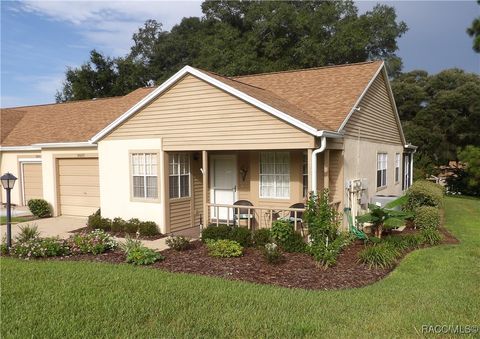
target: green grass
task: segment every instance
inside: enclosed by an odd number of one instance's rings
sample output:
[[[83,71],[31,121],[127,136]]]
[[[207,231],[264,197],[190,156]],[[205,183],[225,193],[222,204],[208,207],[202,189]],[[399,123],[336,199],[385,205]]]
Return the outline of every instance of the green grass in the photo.
[[[25,222],[30,221],[34,219],[32,216],[28,216],[24,217],[12,217],[12,224],[17,223]],[[0,225],[4,225],[7,223],[7,219],[6,216],[0,216]]]
[[[358,289],[334,291],[312,291],[296,290],[228,281],[218,278],[170,273],[127,265],[77,262],[28,262],[12,259],[1,259],[1,338],[47,337],[51,338],[72,337],[242,337],[413,337],[420,333],[422,325],[480,325],[480,200],[447,198],[446,207],[446,226],[461,240],[461,245],[444,245],[412,252],[403,261],[400,266],[385,279],[373,285]]]

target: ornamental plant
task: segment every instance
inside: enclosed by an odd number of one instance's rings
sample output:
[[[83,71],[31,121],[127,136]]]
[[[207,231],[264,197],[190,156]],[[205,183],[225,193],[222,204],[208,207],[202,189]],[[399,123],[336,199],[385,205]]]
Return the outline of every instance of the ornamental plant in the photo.
[[[184,251],[190,248],[190,243],[188,239],[186,237],[182,236],[171,236],[166,239],[166,244],[171,248],[177,251]]]
[[[243,247],[237,242],[232,240],[222,239],[217,240],[206,240],[206,244],[209,255],[213,257],[225,258],[232,257],[240,257],[243,253]]]
[[[407,218],[411,217],[410,214],[402,211],[398,211],[386,208],[383,208],[374,204],[369,204],[369,212],[356,218],[359,223],[371,223],[375,236],[380,239],[382,235],[384,229],[390,229],[403,226]]]
[[[268,243],[266,244],[265,244],[263,253],[268,263],[272,264],[276,264],[282,261],[283,260],[283,256],[277,244],[273,243]]]
[[[50,205],[46,200],[42,199],[30,199],[27,204],[29,209],[33,215],[42,218],[50,217],[52,214],[52,209]]]
[[[108,234],[104,231],[99,229],[86,233],[82,233],[76,234],[70,238],[68,241],[72,254],[83,254],[90,253],[96,255],[114,249],[117,245],[116,241]]]
[[[57,237],[51,237],[43,238],[35,237],[22,242],[16,242],[11,248],[11,254],[19,258],[26,259],[43,257],[62,256],[70,254],[70,250],[67,242]]]

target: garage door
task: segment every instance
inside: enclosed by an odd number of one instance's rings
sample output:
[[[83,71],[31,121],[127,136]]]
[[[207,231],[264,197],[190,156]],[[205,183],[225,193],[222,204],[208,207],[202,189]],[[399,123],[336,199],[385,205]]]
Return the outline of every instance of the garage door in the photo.
[[[59,198],[60,212],[62,215],[87,216],[95,212],[100,207],[99,182],[98,158],[89,158],[87,159],[58,159]]]
[[[26,204],[30,199],[34,199],[43,198],[42,168],[41,163],[22,163],[23,173],[23,185],[24,203]]]

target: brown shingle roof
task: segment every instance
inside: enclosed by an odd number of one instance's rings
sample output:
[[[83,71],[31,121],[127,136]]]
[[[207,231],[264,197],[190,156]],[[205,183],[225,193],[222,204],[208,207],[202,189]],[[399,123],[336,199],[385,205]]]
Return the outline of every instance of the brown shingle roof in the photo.
[[[362,93],[381,65],[381,61],[368,62],[281,72],[242,76],[229,79],[224,82],[268,104],[273,102],[272,106],[320,130],[329,130],[334,131],[338,130]],[[264,93],[253,89],[249,92],[245,85],[256,86],[251,88],[265,89]],[[281,107],[287,103],[290,107]],[[256,95],[264,95],[263,99]],[[279,98],[281,102],[277,104]]]
[[[155,88],[140,88],[124,96],[92,100],[84,100],[59,104],[53,104],[0,109],[1,121],[1,146],[22,146],[40,143],[71,142],[85,142],[151,92]]]

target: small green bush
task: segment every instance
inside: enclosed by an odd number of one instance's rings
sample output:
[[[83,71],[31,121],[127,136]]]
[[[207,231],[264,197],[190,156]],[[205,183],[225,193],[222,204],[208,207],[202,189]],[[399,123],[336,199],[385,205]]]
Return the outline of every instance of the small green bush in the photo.
[[[82,233],[76,234],[70,238],[68,241],[70,249],[73,254],[86,253],[99,254],[115,248],[117,244],[115,240],[102,230],[97,229],[92,231],[88,233]]]
[[[418,248],[423,242],[423,238],[420,235],[416,234],[410,234],[408,235],[402,235],[388,236],[383,239],[385,243],[389,244],[395,248],[400,251],[405,251],[405,250]]]
[[[266,259],[268,263],[272,264],[276,264],[280,263],[283,259],[283,256],[277,244],[273,243],[268,243],[264,245],[264,250],[263,252]]]
[[[121,218],[117,217],[118,218],[114,218],[111,225],[111,231],[116,233],[125,232],[126,230],[126,221]]]
[[[419,207],[423,206],[427,206],[440,207],[443,205],[444,191],[441,186],[431,182],[423,180],[419,180],[414,182],[410,188],[406,191],[407,201],[405,205],[405,209],[409,211],[413,211]]]
[[[52,214],[52,209],[50,205],[46,200],[42,199],[30,199],[27,204],[29,209],[33,215],[38,217],[41,218],[50,217]]]
[[[387,268],[392,267],[400,253],[395,247],[390,244],[386,243],[380,243],[380,244],[369,246],[362,250],[359,254],[359,261],[367,265],[371,268]]]
[[[164,260],[164,257],[159,253],[149,248],[143,246],[139,246],[130,250],[126,256],[126,262],[131,263],[135,265],[149,265],[154,263],[160,260]]]
[[[438,207],[426,206],[422,206],[415,209],[414,223],[416,227],[422,230],[425,229],[438,229],[440,222],[440,215]]]
[[[182,236],[173,236],[166,239],[166,244],[171,248],[177,251],[182,251],[186,250],[190,248],[190,243],[188,239],[186,237]]]
[[[137,218],[132,218],[127,221],[126,222],[124,232],[131,234],[136,234],[138,231],[139,233],[140,224],[140,220]]]
[[[156,223],[152,221],[143,221],[145,222],[141,222],[140,221],[138,230],[141,236],[154,236],[159,234],[160,233],[159,231]]]
[[[243,253],[243,248],[238,242],[230,240],[223,239],[215,240],[206,240],[206,245],[210,256],[215,257],[227,258],[230,257],[240,257]]]
[[[307,248],[308,253],[310,253],[317,262],[318,262],[325,268],[335,265],[338,257],[342,249],[352,241],[352,238],[347,234],[341,234],[334,239],[334,240],[330,242],[326,241],[325,243],[320,241],[312,242]]]
[[[89,216],[88,217],[87,223],[87,227],[93,230],[98,229],[105,231],[110,231],[112,223],[110,219],[104,218],[102,218],[99,208],[97,211]]]
[[[6,243],[6,239],[2,239],[2,241],[0,245],[0,253],[3,257],[3,255],[7,255],[9,253],[8,248]]]
[[[302,237],[299,233],[295,232],[294,228],[292,224],[286,221],[275,221],[272,226],[271,233],[272,238],[281,248],[287,252],[305,252],[306,245]]]
[[[39,237],[40,235],[38,228],[36,225],[30,226],[28,223],[27,225],[21,226],[19,227],[20,231],[16,236],[15,239],[18,242],[25,242]]]
[[[421,230],[421,235],[423,239],[423,242],[430,245],[436,245],[440,243],[442,239],[442,235],[441,234],[437,229],[431,228],[426,228]]]
[[[252,235],[252,240],[254,245],[258,247],[264,247],[266,244],[271,243],[272,239],[271,233],[270,229],[264,228],[260,228],[262,229],[255,230]]]
[[[202,241],[205,242],[208,240],[212,240],[229,239],[232,231],[232,227],[225,225],[221,225],[217,226],[213,225],[211,225],[207,227],[202,231]]]
[[[61,256],[68,255],[70,252],[68,244],[63,240],[59,239],[58,237],[54,237],[42,238],[36,237],[23,242],[18,242],[14,244],[11,248],[11,254],[17,257],[25,259],[44,257]]]
[[[231,232],[228,239],[231,240],[238,242],[241,246],[246,247],[248,247],[252,245],[252,233],[248,228],[244,227],[234,227]]]

